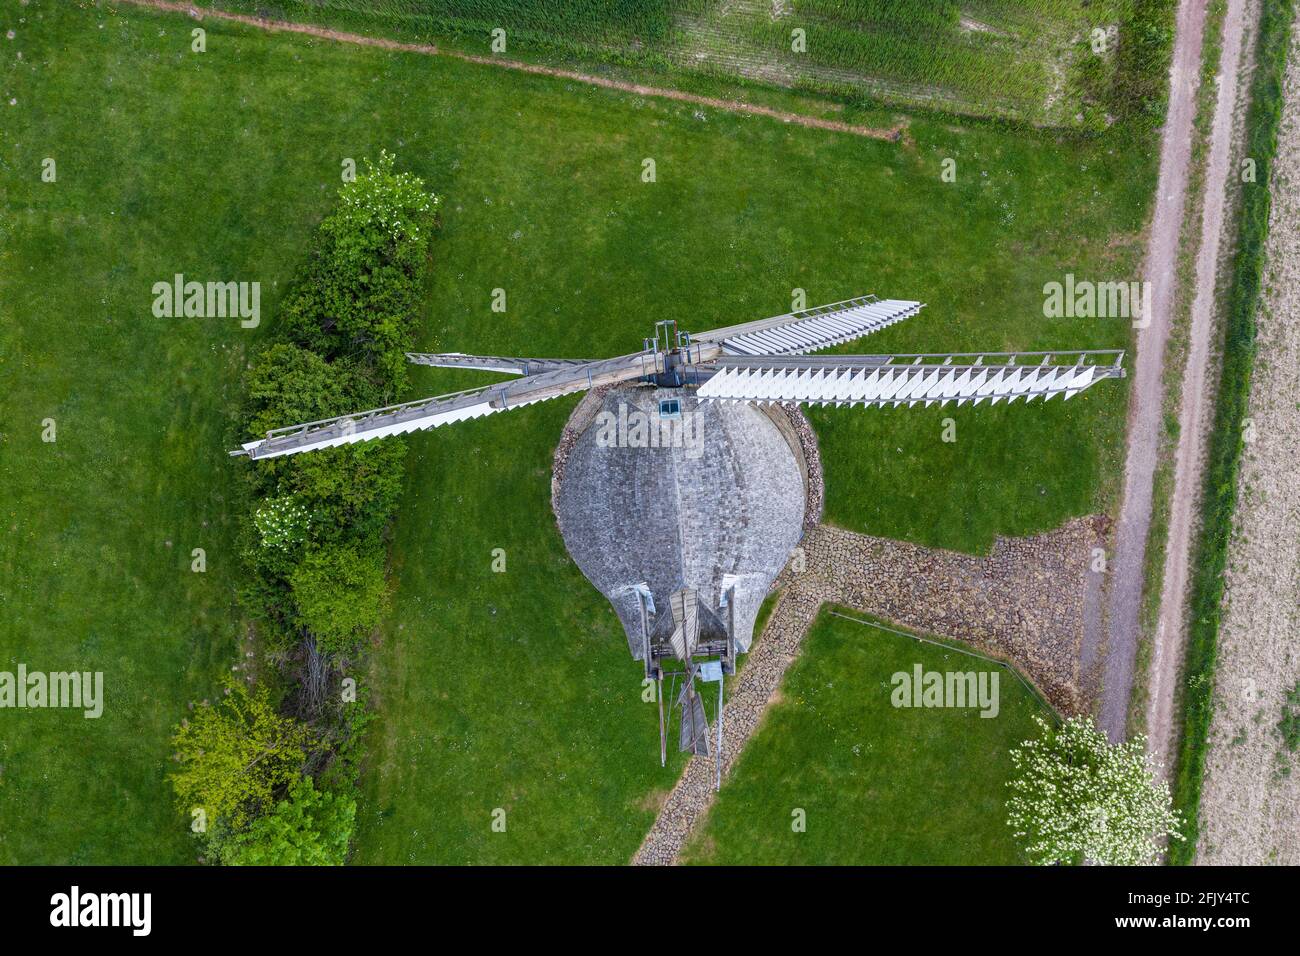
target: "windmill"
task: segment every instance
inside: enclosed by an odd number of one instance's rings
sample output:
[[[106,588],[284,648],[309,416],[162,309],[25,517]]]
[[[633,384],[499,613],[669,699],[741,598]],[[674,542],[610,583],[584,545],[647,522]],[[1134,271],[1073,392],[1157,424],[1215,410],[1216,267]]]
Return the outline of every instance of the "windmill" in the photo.
[[[921,312],[921,302],[867,296],[691,335],[672,321],[660,321],[638,351],[608,359],[521,358],[442,353],[407,353],[412,364],[475,369],[519,376],[509,381],[274,430],[230,453],[260,460],[430,429],[604,386],[653,386],[661,419],[679,416],[684,405],[923,406],[1068,399],[1101,380],[1124,377],[1123,350],[901,354],[810,354],[862,338]],[[673,708],[680,711],[680,749],[714,756],[721,774],[723,675],[734,674],[736,654],[749,648],[756,606],[752,596],[770,583],[772,576],[714,574],[710,585],[684,572],[660,587],[658,614],[654,589],[643,581],[630,581],[606,592],[624,621],[633,655],[644,661],[647,680],[658,684],[661,761],[667,760],[663,681],[671,677]],[[701,683],[718,682],[714,724],[707,720]],[[741,622],[736,607],[747,601]]]

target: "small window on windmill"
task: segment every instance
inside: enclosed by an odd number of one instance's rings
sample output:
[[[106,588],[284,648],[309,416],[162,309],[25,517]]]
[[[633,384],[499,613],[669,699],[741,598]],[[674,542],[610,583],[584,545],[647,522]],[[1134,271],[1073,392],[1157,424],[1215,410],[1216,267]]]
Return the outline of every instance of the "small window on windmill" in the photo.
[[[661,399],[659,402],[659,415],[661,419],[669,419],[676,420],[681,418],[681,404],[679,399]]]

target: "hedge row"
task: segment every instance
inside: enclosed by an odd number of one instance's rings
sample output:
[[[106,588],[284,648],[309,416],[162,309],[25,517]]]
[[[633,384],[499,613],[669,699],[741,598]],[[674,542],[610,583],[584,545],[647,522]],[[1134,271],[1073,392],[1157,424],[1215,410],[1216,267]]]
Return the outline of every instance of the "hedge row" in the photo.
[[[268,677],[255,691],[233,681],[216,705],[204,700],[179,727],[174,740],[179,768],[171,777],[178,799],[211,860],[232,864],[310,864],[343,863],[355,818],[358,743],[369,712],[341,675],[380,620],[386,597],[384,535],[395,513],[403,479],[403,442],[372,442],[250,463],[245,473],[247,497],[241,542],[248,573],[241,600],[259,622]],[[319,225],[309,258],[284,300],[273,338],[253,357],[244,379],[244,397],[236,417],[239,441],[261,437],[272,428],[325,418],[395,402],[407,383],[404,353],[411,349],[438,202],[417,177],[394,171],[392,156],[385,154],[340,190],[338,207]],[[278,677],[288,686],[284,696],[271,690]]]
[[[407,383],[405,352],[411,349],[437,199],[427,194],[418,178],[393,171],[393,157],[385,155],[340,191],[340,206],[319,226],[310,259],[282,306],[275,341],[258,353],[247,372],[241,422],[244,437],[263,437],[270,428],[330,417],[395,402]],[[255,463],[246,471],[252,501],[244,536],[244,550],[251,573],[246,604],[264,621],[264,634],[278,649],[290,649],[309,634],[326,655],[348,655],[380,620],[385,596],[383,535],[395,513],[403,477],[403,442],[366,442]]]
[[[1283,105],[1283,86],[1295,0],[1263,0],[1248,118],[1246,155],[1256,162],[1256,182],[1244,186],[1239,235],[1228,298],[1222,371],[1213,431],[1210,438],[1201,530],[1197,541],[1189,613],[1189,642],[1185,666],[1182,733],[1173,788],[1175,805],[1187,820],[1186,839],[1171,846],[1170,863],[1186,866],[1194,860],[1199,829],[1199,805],[1206,747],[1213,710],[1213,683],[1226,568],[1237,497],[1240,456],[1255,354],[1256,315],[1260,294],[1271,205],[1270,178]]]

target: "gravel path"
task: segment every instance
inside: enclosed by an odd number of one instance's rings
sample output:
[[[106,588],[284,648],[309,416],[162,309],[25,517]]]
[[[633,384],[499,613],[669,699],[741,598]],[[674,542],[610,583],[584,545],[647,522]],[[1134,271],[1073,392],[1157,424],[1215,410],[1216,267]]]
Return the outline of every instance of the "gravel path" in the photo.
[[[472,63],[538,75],[542,75],[639,95],[671,100],[733,112],[771,118],[792,124],[894,142],[902,141],[903,125],[888,129],[862,126],[768,107],[737,100],[705,96],[668,88],[650,86],[495,56],[482,56],[425,44],[404,42],[335,30],[320,26],[271,19],[206,8],[199,10],[188,3],[174,0],[124,0],[131,4],[163,11],[185,13],[198,20],[208,18],[238,23],[273,32],[288,32],[341,42],[403,52],[446,57]]]
[[[724,777],[729,774],[781,683],[821,605],[828,603],[843,605],[918,630],[956,638],[1015,663],[1059,709],[1069,712],[1087,711],[1079,664],[1092,551],[1106,536],[1105,518],[1077,518],[1054,532],[1027,538],[999,539],[987,558],[942,551],[822,526],[810,530],[803,541],[805,569],[798,574],[789,566],[775,583],[784,590],[764,630],[738,674],[724,719]],[[692,757],[632,862],[639,865],[672,864],[714,800],[715,764],[711,758]]]
[[[1207,0],[1179,0],[1168,109],[1162,140],[1155,207],[1144,270],[1145,279],[1152,283],[1152,309],[1146,326],[1138,332],[1129,408],[1128,437],[1122,505],[1117,528],[1112,577],[1108,587],[1106,641],[1100,724],[1113,741],[1124,737],[1134,677],[1147,540],[1151,518],[1155,468],[1163,415],[1163,366],[1175,296],[1178,255],[1188,183]],[[1098,649],[1085,648],[1085,656],[1092,658]]]
[[[1193,532],[1199,512],[1208,427],[1212,421],[1217,378],[1211,363],[1215,307],[1228,189],[1239,190],[1230,149],[1241,118],[1239,90],[1248,0],[1228,0],[1223,26],[1218,87],[1205,180],[1205,190],[1186,365],[1182,381],[1173,493],[1159,610],[1150,669],[1146,728],[1150,750],[1158,765],[1167,767],[1171,747],[1175,692],[1186,641],[1185,615]]]
[[[1300,682],[1300,517],[1300,330],[1300,15],[1293,29],[1286,83],[1286,99],[1272,187],[1273,203],[1250,408],[1255,439],[1244,447],[1234,539],[1230,547],[1224,614],[1220,630],[1214,709],[1201,803],[1201,838],[1197,859],[1200,864],[1300,865],[1300,756],[1283,752],[1277,729],[1286,693]]]

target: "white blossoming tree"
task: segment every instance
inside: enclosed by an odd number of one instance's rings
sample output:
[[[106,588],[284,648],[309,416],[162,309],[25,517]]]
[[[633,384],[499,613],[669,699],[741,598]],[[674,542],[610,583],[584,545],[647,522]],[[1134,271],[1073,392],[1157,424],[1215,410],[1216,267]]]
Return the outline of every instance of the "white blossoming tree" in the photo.
[[[1039,738],[1027,740],[1010,754],[1015,772],[1009,785],[1014,795],[1008,800],[1009,823],[1032,862],[1040,865],[1089,863],[1107,865],[1148,865],[1156,863],[1164,838],[1181,839],[1179,817],[1173,810],[1169,786],[1157,778],[1155,766],[1147,753],[1145,736],[1112,746],[1089,718],[1075,717],[1054,728],[1041,718],[1035,718],[1043,732]]]

